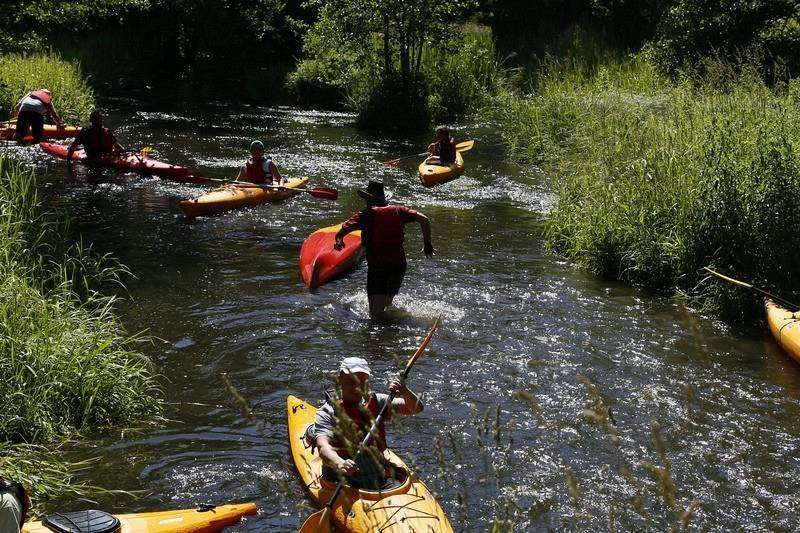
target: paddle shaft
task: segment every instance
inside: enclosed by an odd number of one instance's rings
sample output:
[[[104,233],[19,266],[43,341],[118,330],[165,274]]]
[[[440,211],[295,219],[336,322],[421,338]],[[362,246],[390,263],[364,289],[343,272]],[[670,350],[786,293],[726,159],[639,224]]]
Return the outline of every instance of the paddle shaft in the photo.
[[[751,284],[726,276],[707,267],[703,267],[706,271],[717,277],[735,285],[740,286],[761,294],[790,307],[800,311],[800,306],[784,299],[769,292],[754,286]]]
[[[362,442],[356,457],[358,457],[362,452],[371,442],[373,438],[373,434],[377,431],[383,421],[386,417],[396,395],[396,391],[392,391],[380,411],[378,415],[373,422],[369,431],[365,436]],[[422,342],[415,353],[409,360],[406,366],[400,376],[401,381],[405,382],[412,367],[426,349],[441,322],[442,317],[440,314],[435,321],[431,329]],[[345,480],[343,477],[339,482],[335,491],[326,506],[326,511],[330,510],[344,486]]]
[[[256,184],[254,183],[236,180],[225,180],[214,178],[205,178],[203,179],[210,183],[215,183],[223,185],[233,185],[245,187],[272,189],[279,189],[283,188],[289,190],[307,192],[312,193],[314,189],[303,188],[299,187],[287,187],[284,185],[278,185]]]
[[[473,148],[474,144],[474,139],[469,141],[464,141],[456,145],[456,151],[461,152],[469,151]],[[384,162],[387,164],[394,164],[401,161],[412,158],[420,157],[428,154],[428,152],[422,152],[424,153],[415,154],[398,158]]]

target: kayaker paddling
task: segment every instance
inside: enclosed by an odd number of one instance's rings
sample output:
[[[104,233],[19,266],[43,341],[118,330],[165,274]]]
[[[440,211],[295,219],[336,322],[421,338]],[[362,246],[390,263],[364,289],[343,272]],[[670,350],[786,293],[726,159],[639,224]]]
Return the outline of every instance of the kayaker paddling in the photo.
[[[387,462],[383,453],[387,448],[384,423],[380,423],[366,452],[358,453],[359,446],[380,411],[392,396],[390,412],[402,416],[416,415],[423,410],[423,404],[417,395],[405,386],[404,382],[397,378],[391,381],[389,387],[390,395],[371,392],[369,387],[370,369],[365,359],[357,357],[348,357],[341,362],[337,377],[338,390],[326,394],[326,401],[316,414],[315,423],[308,428],[307,437],[309,442],[319,448],[319,453],[324,462],[322,473],[326,480],[337,482],[344,476],[348,484],[366,490],[379,490],[387,488],[405,479],[406,473]]]
[[[20,483],[8,480],[0,476],[0,532],[5,533],[19,533],[25,522],[30,503],[28,497],[27,492]]]
[[[53,105],[51,92],[47,89],[39,89],[31,92],[22,97],[13,110],[12,119],[16,118],[16,125],[15,140],[21,144],[30,133],[34,142],[41,142],[44,137],[44,125],[48,117],[58,126],[62,126],[61,120]]]
[[[455,163],[456,159],[456,145],[455,138],[450,135],[449,129],[445,126],[438,126],[435,131],[436,135],[436,140],[428,146],[428,152],[430,156],[427,160],[428,164],[433,164],[445,166]]]
[[[344,236],[356,230],[362,230],[362,243],[365,248],[368,268],[367,287],[370,317],[377,320],[386,318],[385,311],[398,293],[403,282],[407,266],[405,251],[403,246],[404,238],[404,226],[411,222],[419,223],[422,231],[424,243],[423,253],[429,258],[435,253],[431,240],[430,220],[424,214],[401,205],[389,205],[383,183],[370,180],[366,190],[359,190],[358,194],[368,202],[366,208],[350,217],[336,234],[334,248],[340,251],[344,246]]]
[[[102,114],[99,110],[93,110],[90,115],[90,126],[82,128],[74,140],[69,146],[67,154],[67,161],[68,165],[72,165],[72,156],[79,146],[83,147],[87,160],[96,159],[108,154],[119,152],[123,152],[124,148],[120,145],[110,129],[104,126],[104,118]]]
[[[240,169],[237,180],[258,184],[262,184],[283,185],[286,181],[281,175],[277,167],[269,156],[265,156],[265,151],[263,143],[257,140],[252,142],[249,149],[251,156],[244,165]]]

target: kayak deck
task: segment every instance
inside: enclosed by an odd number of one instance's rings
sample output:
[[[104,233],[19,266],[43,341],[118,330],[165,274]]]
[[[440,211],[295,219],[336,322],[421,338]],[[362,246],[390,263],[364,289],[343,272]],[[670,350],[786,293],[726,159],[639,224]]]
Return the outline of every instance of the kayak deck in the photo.
[[[343,224],[339,224],[319,229],[306,238],[301,247],[299,261],[300,274],[303,281],[309,288],[313,289],[342,276],[354,269],[363,255],[363,249],[361,243],[361,230],[350,233],[344,237],[344,248],[338,251],[334,249],[335,235],[341,228]]]
[[[149,175],[164,177],[183,182],[196,182],[204,179],[197,176],[191,169],[158,161],[144,155],[129,153],[104,155],[92,160],[88,160],[84,150],[76,150],[72,155],[71,160],[85,164],[113,168],[124,171],[129,171]],[[68,151],[68,146],[47,142],[42,142],[38,144],[44,152],[62,159],[67,159]]]
[[[184,214],[191,217],[217,215],[240,207],[255,206],[270,202],[278,202],[295,196],[301,192],[290,190],[299,187],[303,187],[309,180],[308,176],[289,180],[285,184],[283,189],[271,189],[258,186],[224,185],[197,198],[189,200],[184,200],[179,204]]]
[[[257,508],[253,502],[244,504],[219,506],[208,510],[191,509],[119,515],[114,515],[121,521],[121,528],[120,533],[210,533],[220,532],[223,528],[239,523],[242,517],[256,514]],[[39,522],[25,524],[21,533],[51,533],[53,531]]]
[[[440,165],[428,163],[432,158],[427,158],[419,165],[418,172],[421,183],[426,187],[431,187],[451,181],[461,176],[464,170],[464,161],[461,152],[456,151],[456,159],[454,163],[447,165]]]
[[[341,531],[358,533],[375,532],[453,532],[452,527],[439,504],[424,483],[391,451],[387,450],[385,455],[392,463],[405,469],[409,475],[402,485],[383,492],[363,491],[346,485],[333,505],[331,516],[333,522]],[[320,507],[325,506],[337,486],[322,478],[322,460],[316,450],[312,450],[305,438],[306,428],[315,421],[316,408],[295,396],[288,396],[287,401],[289,440],[294,463],[303,482],[316,505]]]
[[[785,308],[770,298],[765,298],[764,302],[767,319],[770,329],[775,339],[780,346],[785,351],[796,361],[800,364],[800,313],[794,313]]]
[[[61,140],[75,137],[80,130],[80,127],[74,126],[70,126],[58,127],[54,125],[46,124],[43,129],[43,139],[57,139]],[[16,132],[16,124],[5,124],[0,126],[0,139],[5,140],[13,140]],[[23,138],[23,142],[33,142],[33,137],[29,135]]]

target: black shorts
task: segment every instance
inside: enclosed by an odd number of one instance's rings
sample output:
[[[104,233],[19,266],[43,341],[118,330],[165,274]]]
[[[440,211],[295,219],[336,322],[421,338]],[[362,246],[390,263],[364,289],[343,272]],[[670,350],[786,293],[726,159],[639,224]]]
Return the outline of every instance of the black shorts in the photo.
[[[28,134],[30,128],[35,143],[43,140],[44,116],[34,111],[26,110],[19,113],[16,126],[16,135],[18,139],[25,138]]]
[[[367,284],[367,295],[385,295],[394,296],[398,294],[403,282],[406,270],[406,262],[394,264],[382,264],[368,263]]]

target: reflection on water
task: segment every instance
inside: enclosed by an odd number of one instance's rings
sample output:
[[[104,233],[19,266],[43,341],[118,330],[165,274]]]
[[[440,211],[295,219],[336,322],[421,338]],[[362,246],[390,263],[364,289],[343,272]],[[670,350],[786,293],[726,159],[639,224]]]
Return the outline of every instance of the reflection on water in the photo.
[[[266,531],[295,529],[311,512],[287,454],[285,400],[288,393],[318,401],[340,356],[367,357],[375,369],[374,388],[384,388],[439,312],[446,321],[410,378],[411,387],[425,395],[426,411],[391,430],[393,447],[436,492],[454,524],[466,531],[486,531],[494,517],[511,519],[520,530],[667,529],[696,500],[690,523],[704,529],[798,529],[800,370],[773,345],[750,333],[740,338],[716,322],[696,317],[696,337],[676,305],[638,290],[586,276],[543,250],[540,231],[554,199],[540,173],[503,161],[489,126],[457,127],[459,139],[478,138],[464,177],[432,191],[419,186],[414,163],[395,170],[380,162],[418,149],[427,139],[389,139],[355,130],[350,114],[236,106],[222,103],[186,110],[159,103],[112,100],[109,120],[127,146],[152,146],[152,156],[221,177],[233,176],[252,138],[261,138],[285,175],[310,175],[312,183],[339,188],[340,202],[326,202],[304,195],[290,201],[190,222],[181,217],[178,201],[201,193],[204,188],[85,168],[72,177],[33,148],[11,150],[48,172],[44,185],[55,203],[73,213],[89,241],[101,252],[114,252],[136,274],[123,315],[130,331],[147,330],[154,340],[142,346],[164,376],[170,419],[164,426],[108,436],[94,448],[76,447],[73,456],[103,458],[87,475],[89,482],[112,488],[146,491],[141,499],[103,497],[99,503],[113,510],[146,510],[234,500],[256,500],[264,512],[234,530]],[[364,265],[348,277],[309,293],[298,278],[297,261],[301,241],[316,228],[337,223],[362,206],[354,191],[369,178],[383,178],[399,202],[418,207],[431,217],[438,256],[424,260],[418,227],[408,227],[409,270],[392,326],[375,326],[367,320]],[[251,404],[257,416],[248,420],[230,398],[220,377],[223,372]],[[677,502],[666,500],[657,473],[668,467]],[[608,421],[593,412],[599,404],[611,409]]]

